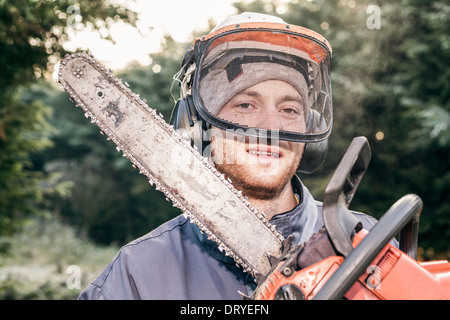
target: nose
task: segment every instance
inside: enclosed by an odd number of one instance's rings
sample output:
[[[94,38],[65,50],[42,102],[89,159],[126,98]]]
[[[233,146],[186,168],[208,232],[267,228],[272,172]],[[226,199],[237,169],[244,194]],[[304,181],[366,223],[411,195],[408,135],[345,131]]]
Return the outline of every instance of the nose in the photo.
[[[277,109],[274,105],[266,105],[264,109],[265,111],[260,120],[261,122],[259,126],[260,127],[265,129],[278,130],[282,130],[283,128],[283,124]]]

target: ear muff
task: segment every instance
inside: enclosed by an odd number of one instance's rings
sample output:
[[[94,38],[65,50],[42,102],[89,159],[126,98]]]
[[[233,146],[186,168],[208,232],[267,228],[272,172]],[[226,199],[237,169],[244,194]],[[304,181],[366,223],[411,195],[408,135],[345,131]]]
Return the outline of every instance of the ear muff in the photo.
[[[178,99],[171,116],[170,123],[179,134],[186,140],[191,142],[191,145],[196,147],[198,151],[202,153],[209,141],[204,140],[206,130],[205,123],[199,116],[193,104],[193,99],[191,95],[186,95],[188,96]],[[306,144],[302,158],[298,170],[303,173],[310,174],[319,168],[325,160],[328,149],[328,138],[322,141]],[[311,127],[317,127],[326,126],[319,113],[314,110],[310,110],[307,122],[307,130]]]
[[[306,144],[300,164],[298,170],[303,173],[309,174],[313,172],[319,168],[325,160],[327,154],[328,148],[328,138],[318,142],[308,143]],[[317,127],[321,129],[326,128],[326,123],[320,115],[318,111],[310,109],[308,116],[307,124],[307,128],[308,132],[311,127]]]
[[[204,127],[204,123],[199,116],[194,106],[192,96],[188,95],[185,97],[181,98],[177,101],[173,111],[170,119],[170,123],[179,134],[186,140],[191,142],[191,145],[196,147],[200,153],[202,152],[206,142],[208,141],[203,141],[205,128]]]

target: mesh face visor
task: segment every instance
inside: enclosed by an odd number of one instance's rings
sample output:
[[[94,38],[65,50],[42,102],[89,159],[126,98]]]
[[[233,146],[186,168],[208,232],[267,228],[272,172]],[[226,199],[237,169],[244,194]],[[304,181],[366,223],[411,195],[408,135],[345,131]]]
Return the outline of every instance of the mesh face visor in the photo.
[[[198,39],[195,44],[196,66],[192,90],[195,107],[203,119],[213,126],[226,130],[233,130],[244,135],[309,143],[326,139],[330,133],[332,125],[332,107],[330,73],[330,61],[331,49],[324,38],[308,29],[292,26],[288,30],[285,24],[267,23],[262,28],[260,23],[249,23],[220,29],[206,37]]]

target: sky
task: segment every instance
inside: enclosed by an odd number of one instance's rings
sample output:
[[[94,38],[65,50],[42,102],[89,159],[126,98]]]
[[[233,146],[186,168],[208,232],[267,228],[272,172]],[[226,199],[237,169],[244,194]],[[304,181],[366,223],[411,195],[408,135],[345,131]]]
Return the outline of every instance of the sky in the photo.
[[[123,68],[132,61],[136,61],[143,65],[150,65],[149,53],[159,51],[162,35],[169,33],[178,42],[188,41],[193,30],[205,30],[208,26],[208,22],[211,18],[217,23],[236,12],[232,4],[235,0],[141,0],[131,1],[121,0],[140,15],[137,24],[138,30],[120,22],[113,26],[110,31],[115,43],[102,40],[98,34],[81,30],[71,36],[71,40],[65,44],[66,49],[73,50],[79,48],[90,51],[96,58],[113,70],[118,70]],[[79,12],[78,18],[82,19],[83,13]],[[72,11],[70,13],[76,14],[78,12]]]

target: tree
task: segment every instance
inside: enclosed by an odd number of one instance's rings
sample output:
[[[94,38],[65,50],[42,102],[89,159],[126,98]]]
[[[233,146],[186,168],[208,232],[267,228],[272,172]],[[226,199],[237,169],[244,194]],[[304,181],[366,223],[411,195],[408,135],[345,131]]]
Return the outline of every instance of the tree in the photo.
[[[448,17],[450,6],[443,1],[435,0],[421,1],[417,0],[385,1],[327,1],[322,0],[281,2],[257,0],[249,3],[237,3],[238,12],[254,11],[276,15],[293,24],[298,24],[317,31],[326,37],[333,47],[332,76],[334,115],[333,133],[330,138],[328,157],[322,168],[311,176],[302,175],[302,180],[312,191],[316,199],[321,199],[325,188],[337,164],[354,136],[367,136],[372,150],[372,160],[352,203],[351,208],[379,217],[398,199],[408,193],[416,193],[422,198],[424,205],[419,233],[419,245],[431,252],[440,252],[447,259],[450,252],[448,241],[450,236],[449,169],[450,112],[449,95],[450,71],[447,60],[450,55],[450,26]]]
[[[138,237],[180,213],[180,211],[167,202],[162,194],[149,185],[147,179],[131,166],[130,161],[117,152],[114,144],[101,134],[96,126],[89,123],[84,116],[82,110],[74,107],[66,93],[55,88],[52,84],[44,83],[30,87],[23,97],[30,101],[39,99],[53,109],[53,115],[49,121],[52,126],[59,130],[51,136],[53,145],[42,152],[34,155],[34,163],[42,163],[44,172],[61,175],[61,180],[72,185],[70,192],[66,197],[54,197],[51,202],[52,210],[62,220],[80,230],[96,243],[105,244],[123,244]],[[178,71],[186,46],[175,42],[170,36],[166,36],[163,42],[163,49],[151,55],[152,65],[143,67],[134,64],[115,75],[129,84],[131,89],[147,101],[148,105],[157,109],[168,122],[175,102],[171,96],[170,91],[173,75]],[[178,86],[174,86],[173,95],[177,96]]]
[[[401,0],[396,2],[347,0],[331,1],[319,0],[259,1],[235,3],[238,12],[253,11],[281,16],[286,21],[313,29],[324,35],[333,46],[332,75],[334,110],[334,125],[327,159],[323,167],[311,176],[302,175],[302,180],[320,201],[325,188],[340,159],[354,136],[365,135],[369,140],[373,155],[370,165],[352,203],[351,208],[379,217],[404,194],[417,193],[424,201],[420,232],[419,243],[428,253],[439,252],[444,255],[449,253],[448,241],[450,229],[448,215],[450,208],[448,199],[450,180],[449,173],[449,69],[446,65],[450,47],[448,15],[450,8],[444,1]],[[69,221],[74,222],[99,242],[108,243],[115,240],[122,242],[141,234],[178,213],[159,193],[151,189],[146,180],[131,168],[128,161],[115,152],[114,146],[98,133],[96,127],[87,124],[79,109],[72,108],[65,93],[47,91],[40,108],[46,104],[53,105],[53,121],[38,122],[44,125],[35,131],[44,147],[50,142],[44,139],[53,125],[60,131],[50,136],[53,146],[44,153],[34,154],[30,162],[30,149],[24,153],[25,159],[36,167],[41,163],[45,173],[58,172],[74,184],[71,196],[52,202],[56,209]],[[164,51],[152,55],[152,63],[149,67],[132,66],[119,75],[130,84],[131,89],[147,99],[149,105],[158,109],[168,121],[173,104],[168,89],[177,70],[187,45],[175,43],[167,36]],[[54,30],[62,44],[69,30],[61,23]],[[100,22],[82,16],[85,27],[103,26]],[[36,65],[30,77],[42,74],[45,64]],[[71,17],[62,5],[56,13],[65,19]],[[22,103],[27,106],[37,99],[22,95]],[[41,189],[34,189],[30,198],[22,195],[21,199],[36,199]],[[32,40],[33,45],[47,49],[43,41]],[[101,15],[100,21],[113,23],[114,19]],[[3,135],[3,116],[0,120],[0,142]],[[31,87],[32,96],[37,97],[41,91]],[[5,33],[0,27],[0,44]],[[125,19],[129,19],[125,11],[121,11]],[[86,13],[87,6],[79,9]],[[34,172],[26,168],[19,171]],[[95,2],[85,2],[93,7]]]
[[[119,18],[133,24],[136,20],[135,12],[120,8],[109,3],[105,4],[100,1],[83,1],[79,7],[74,5],[72,1],[61,1],[1,0],[0,5],[0,182],[0,235],[8,235],[15,231],[24,218],[39,211],[39,203],[47,189],[43,188],[46,178],[43,172],[34,169],[30,158],[31,154],[42,150],[50,145],[49,133],[51,128],[48,123],[50,109],[41,103],[21,100],[18,95],[18,90],[47,75],[51,71],[53,63],[66,53],[62,45],[67,39],[67,33],[75,27],[72,18],[77,18],[79,26],[96,30],[100,20],[108,26]],[[76,17],[66,15],[73,12],[77,13]]]
[[[448,198],[450,191],[450,71],[447,60],[450,55],[450,25],[448,17],[450,6],[444,1],[424,1],[408,0],[401,2],[402,8],[401,14],[394,14],[396,8],[387,5],[386,22],[393,30],[391,43],[384,42],[381,51],[385,52],[387,45],[390,46],[389,74],[380,77],[380,83],[386,88],[385,97],[390,97],[397,107],[398,118],[389,122],[398,138],[391,146],[396,148],[398,179],[413,192],[421,196],[425,205],[421,218],[420,241],[425,250],[425,258],[434,256],[426,253],[442,252],[444,258],[449,258],[450,248],[448,240],[450,236],[450,204]],[[383,58],[388,59],[387,54]]]

